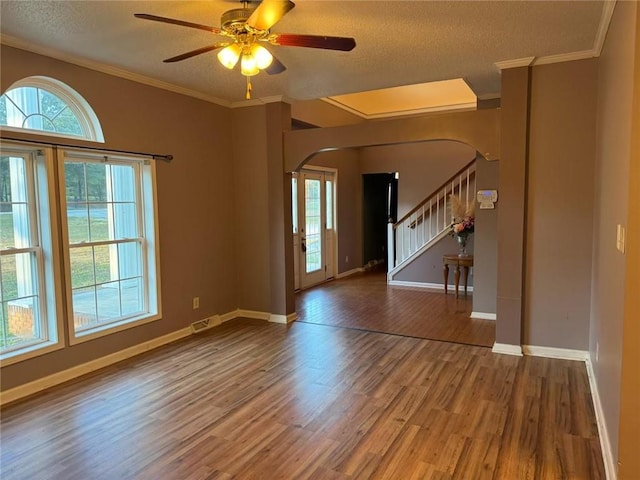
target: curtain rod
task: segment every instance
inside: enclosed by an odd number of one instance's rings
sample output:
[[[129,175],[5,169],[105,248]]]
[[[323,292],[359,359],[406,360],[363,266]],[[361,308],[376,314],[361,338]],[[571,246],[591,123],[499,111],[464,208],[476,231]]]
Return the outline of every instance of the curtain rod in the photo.
[[[79,148],[98,151],[146,156],[150,157],[154,160],[159,160],[169,162],[173,159],[173,155],[167,154],[167,155],[121,150],[88,146],[66,144],[50,142],[50,141],[29,140],[18,138],[14,138],[0,135],[0,139],[6,140],[17,141],[25,143],[32,143],[51,146],[71,148]]]

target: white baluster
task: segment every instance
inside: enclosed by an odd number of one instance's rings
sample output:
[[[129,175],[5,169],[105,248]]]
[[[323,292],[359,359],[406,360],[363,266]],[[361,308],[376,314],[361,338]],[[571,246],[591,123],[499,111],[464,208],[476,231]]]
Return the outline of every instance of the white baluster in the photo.
[[[440,214],[439,205],[440,201],[439,196],[439,191],[436,195],[436,232],[439,232],[439,222]]]
[[[432,211],[432,201],[430,198],[429,203],[429,239],[430,241],[433,237],[432,232],[432,218],[433,220]]]
[[[396,250],[395,233],[394,226],[392,222],[388,222],[387,235],[387,257],[388,255],[387,261],[388,269],[390,270],[395,267],[394,257],[394,253]]]
[[[466,176],[466,208],[468,211],[469,207],[469,181],[470,169],[467,169]]]
[[[425,230],[426,226],[425,225],[426,221],[424,203],[421,208],[422,227],[421,231],[422,239],[422,246],[424,246],[427,242],[425,238]]]

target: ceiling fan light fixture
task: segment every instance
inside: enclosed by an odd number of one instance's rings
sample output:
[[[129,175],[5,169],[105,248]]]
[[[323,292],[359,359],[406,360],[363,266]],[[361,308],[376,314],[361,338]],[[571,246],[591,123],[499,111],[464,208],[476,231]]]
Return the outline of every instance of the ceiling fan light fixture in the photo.
[[[223,13],[221,17],[221,28],[151,14],[141,13],[133,14],[137,18],[201,30],[213,34],[227,37],[227,41],[212,44],[163,60],[166,63],[177,62],[216,50],[218,59],[225,68],[233,70],[239,62],[242,75],[246,77],[247,87],[246,99],[250,99],[251,89],[251,78],[264,70],[271,75],[282,73],[286,68],[278,59],[273,57],[269,50],[257,43],[265,42],[271,45],[289,46],[342,51],[350,51],[356,46],[354,38],[315,35],[271,33],[271,28],[296,5],[290,0],[261,0],[256,8],[249,8],[249,2],[258,3],[258,0],[242,0],[243,8],[232,9]]]
[[[218,59],[223,66],[228,69],[233,69],[237,63],[240,58],[242,51],[241,46],[236,43],[232,43],[234,44],[229,45],[220,51],[217,55]]]
[[[257,68],[261,70],[268,68],[271,64],[273,60],[273,56],[267,49],[262,46],[258,44],[253,44],[251,47],[251,53],[255,59]]]
[[[256,57],[250,51],[246,51],[242,54],[241,63],[241,71],[242,75],[247,76],[253,76],[258,74],[260,70],[257,65]]]

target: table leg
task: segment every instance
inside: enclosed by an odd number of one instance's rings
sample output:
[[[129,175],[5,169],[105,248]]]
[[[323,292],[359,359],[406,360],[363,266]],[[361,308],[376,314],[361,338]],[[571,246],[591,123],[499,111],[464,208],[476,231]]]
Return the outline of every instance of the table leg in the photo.
[[[464,266],[464,290],[465,298],[467,295],[468,277],[469,272],[469,268],[468,266]]]
[[[458,298],[458,294],[460,275],[460,266],[458,265],[456,265],[454,274],[455,282],[455,293],[456,299]]]
[[[443,266],[444,286],[444,290],[446,296],[447,293],[447,288],[448,280],[449,268],[448,264],[445,263]]]

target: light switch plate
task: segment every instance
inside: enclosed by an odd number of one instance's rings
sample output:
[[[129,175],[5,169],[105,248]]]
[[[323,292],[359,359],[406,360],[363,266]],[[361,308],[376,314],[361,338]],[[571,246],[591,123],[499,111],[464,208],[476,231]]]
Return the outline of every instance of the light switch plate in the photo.
[[[625,241],[626,231],[625,227],[619,224],[617,226],[617,234],[616,247],[621,253],[625,253]]]

